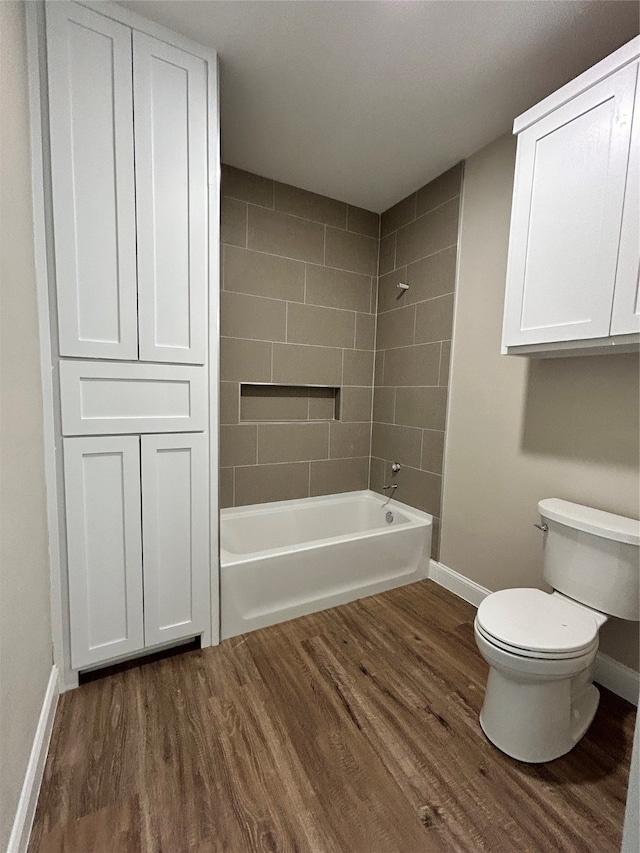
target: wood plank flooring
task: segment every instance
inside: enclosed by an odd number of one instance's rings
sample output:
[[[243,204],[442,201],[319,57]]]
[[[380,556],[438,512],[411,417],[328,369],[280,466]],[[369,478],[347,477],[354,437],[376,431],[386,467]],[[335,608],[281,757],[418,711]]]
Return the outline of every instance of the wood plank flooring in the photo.
[[[476,649],[472,626],[475,610],[431,581],[422,582],[224,642],[216,648],[190,652],[91,682],[61,698],[30,846],[30,853],[206,853],[210,851],[290,853],[412,853],[416,851],[617,851],[620,845],[635,714],[634,707],[604,690],[598,715],[587,735],[569,755],[543,766],[525,765],[507,758],[486,741],[478,725],[487,668]]]

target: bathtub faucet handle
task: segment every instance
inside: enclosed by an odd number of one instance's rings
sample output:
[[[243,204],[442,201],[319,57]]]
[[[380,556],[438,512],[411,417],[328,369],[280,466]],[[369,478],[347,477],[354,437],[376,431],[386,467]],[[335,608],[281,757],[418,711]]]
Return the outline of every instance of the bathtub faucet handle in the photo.
[[[391,466],[391,470],[394,475],[398,473],[401,469],[401,465],[397,462],[393,462]]]

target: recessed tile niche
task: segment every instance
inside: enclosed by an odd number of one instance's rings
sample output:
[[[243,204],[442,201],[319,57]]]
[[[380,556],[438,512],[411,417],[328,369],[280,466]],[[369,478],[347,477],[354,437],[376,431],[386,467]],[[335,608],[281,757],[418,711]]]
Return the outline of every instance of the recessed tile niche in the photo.
[[[340,388],[325,386],[303,386],[241,383],[240,388],[240,423],[275,422],[340,421]]]

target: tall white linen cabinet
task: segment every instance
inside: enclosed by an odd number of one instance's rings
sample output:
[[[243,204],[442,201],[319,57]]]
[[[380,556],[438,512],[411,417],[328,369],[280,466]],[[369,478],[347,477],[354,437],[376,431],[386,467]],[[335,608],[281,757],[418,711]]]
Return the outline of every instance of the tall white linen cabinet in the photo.
[[[218,392],[219,119],[216,54],[110,3],[50,2],[31,10],[29,22],[34,180],[34,217],[41,250],[38,272],[47,458],[49,523],[51,539],[54,638],[65,687],[75,686],[79,672],[200,636],[203,646],[218,641],[218,500],[217,496]]]

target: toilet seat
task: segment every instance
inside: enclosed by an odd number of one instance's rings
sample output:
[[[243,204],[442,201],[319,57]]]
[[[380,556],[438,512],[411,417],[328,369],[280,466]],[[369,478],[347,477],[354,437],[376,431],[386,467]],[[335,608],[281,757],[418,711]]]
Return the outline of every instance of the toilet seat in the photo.
[[[486,641],[509,653],[526,658],[557,660],[582,657],[597,646],[599,626],[595,615],[588,609],[558,596],[533,588],[503,590],[489,595],[479,606],[476,618],[476,628]]]

